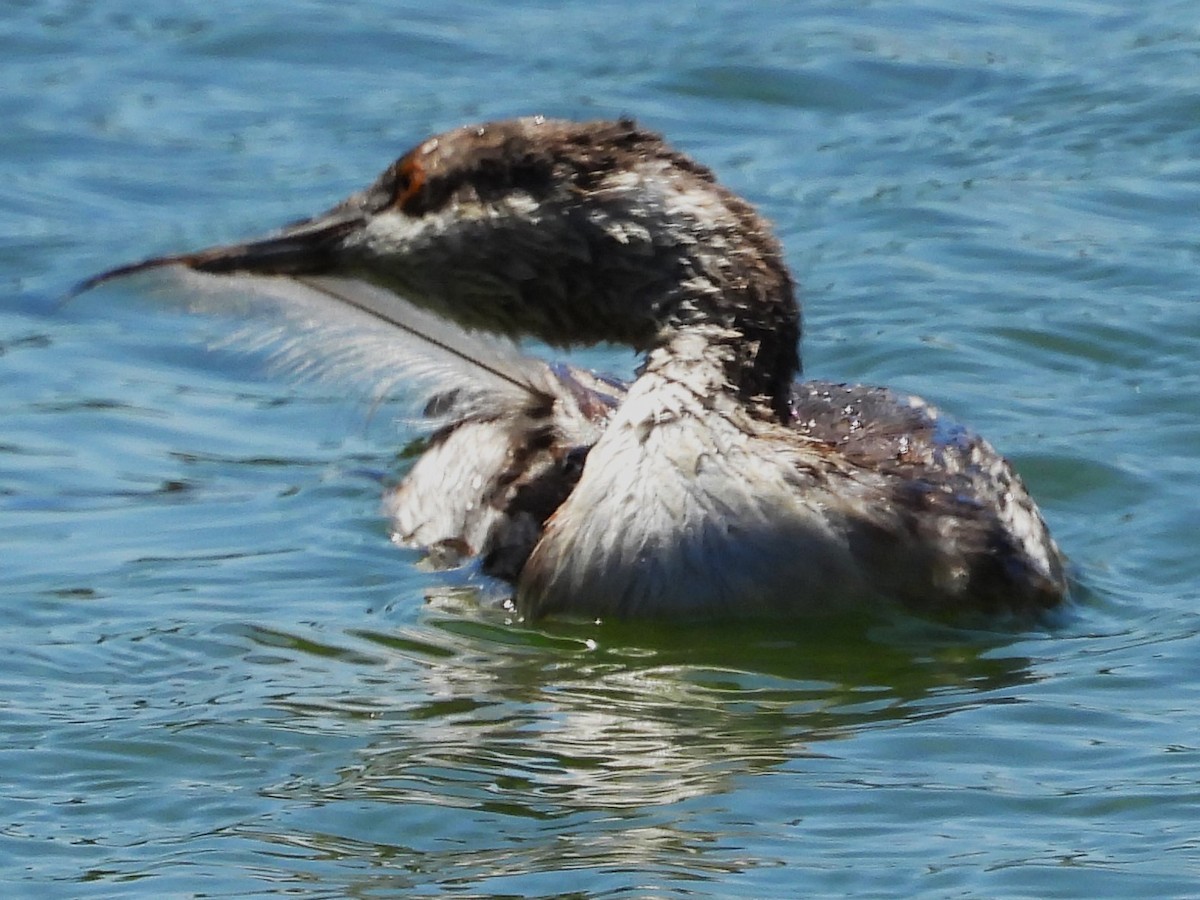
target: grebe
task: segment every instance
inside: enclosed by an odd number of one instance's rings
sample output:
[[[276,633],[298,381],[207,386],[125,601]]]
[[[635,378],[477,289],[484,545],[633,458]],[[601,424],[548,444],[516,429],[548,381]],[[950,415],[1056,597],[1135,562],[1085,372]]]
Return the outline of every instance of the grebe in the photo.
[[[894,603],[925,614],[1049,609],[1067,594],[1063,558],[1019,476],[991,446],[919,399],[880,388],[798,380],[801,313],[779,244],[762,217],[700,165],[629,120],[580,123],[532,117],[457,129],[429,139],[402,156],[371,186],[324,213],[258,240],[124,265],[86,280],[78,290],[143,270],[172,266],[218,275],[276,276],[307,293],[306,308],[336,307],[364,328],[384,328],[428,351],[396,353],[397,380],[428,363],[437,370],[425,411],[436,423],[424,453],[387,499],[396,541],[451,560],[478,556],[483,571],[513,583],[516,609],[529,620],[544,616],[713,618],[794,617]],[[536,338],[551,345],[624,344],[643,354],[635,379],[629,385],[522,356],[484,336]]]

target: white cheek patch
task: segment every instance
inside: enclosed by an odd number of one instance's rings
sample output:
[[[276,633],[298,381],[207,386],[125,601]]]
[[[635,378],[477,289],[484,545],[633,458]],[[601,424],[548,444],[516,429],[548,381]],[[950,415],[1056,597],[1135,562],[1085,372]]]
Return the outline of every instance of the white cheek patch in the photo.
[[[469,234],[470,223],[487,220],[502,214],[496,207],[469,201],[456,203],[415,218],[398,210],[389,210],[372,216],[358,235],[353,236],[367,251],[378,257],[402,256],[422,252],[432,240],[448,234]]]

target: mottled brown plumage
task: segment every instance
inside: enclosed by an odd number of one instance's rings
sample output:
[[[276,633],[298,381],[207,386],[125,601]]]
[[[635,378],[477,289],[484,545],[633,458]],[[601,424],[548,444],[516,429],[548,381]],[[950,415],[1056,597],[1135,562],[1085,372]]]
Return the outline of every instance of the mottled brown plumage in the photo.
[[[799,372],[800,312],[778,242],[754,208],[717,183],[711,172],[629,121],[580,123],[529,118],[458,129],[427,140],[400,158],[372,185],[327,212],[262,240],[153,260],[104,273],[80,286],[175,263],[206,274],[282,275],[365,322],[405,328],[407,302],[463,329],[564,346],[608,342],[628,345],[644,355],[637,379],[629,386],[524,358],[490,361],[478,345],[438,336],[427,346],[478,366],[479,384],[435,392],[427,410],[442,422],[403,483],[388,497],[398,542],[428,548],[445,561],[479,555],[486,571],[515,583],[518,608],[530,618],[560,612],[592,616],[787,617],[896,600],[914,609],[941,612],[1041,609],[1059,603],[1066,591],[1062,560],[1036,507],[1010,466],[986,443],[918,400],[877,388],[793,381]]]

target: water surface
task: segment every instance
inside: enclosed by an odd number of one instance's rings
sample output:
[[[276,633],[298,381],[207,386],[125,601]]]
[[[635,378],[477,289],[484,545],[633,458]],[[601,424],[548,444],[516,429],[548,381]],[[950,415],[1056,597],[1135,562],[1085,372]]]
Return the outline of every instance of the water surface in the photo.
[[[1195,303],[1200,199],[1200,19],[1185,1],[996,3],[971,11],[951,2],[758,4],[220,3],[199,7],[81,2],[11,4],[0,33],[0,647],[0,880],[6,896],[772,896],[1169,897],[1200,892],[1200,615],[1200,424],[1200,307]],[[1062,621],[1040,629],[955,630],[910,620],[728,629],[510,623],[487,607],[495,591],[464,572],[439,577],[390,544],[378,505],[380,480],[401,474],[409,427],[342,386],[289,381],[258,356],[219,347],[232,323],[181,316],[135,285],[115,285],[60,309],[54,301],[73,281],[117,262],[246,236],[330,206],[427,133],[470,121],[534,112],[575,117],[634,115],[713,167],[776,222],[805,294],[807,372],[815,377],[883,383],[921,394],[979,429],[1016,462],[1081,576],[1080,601]],[[629,353],[600,350],[588,362],[628,375]]]

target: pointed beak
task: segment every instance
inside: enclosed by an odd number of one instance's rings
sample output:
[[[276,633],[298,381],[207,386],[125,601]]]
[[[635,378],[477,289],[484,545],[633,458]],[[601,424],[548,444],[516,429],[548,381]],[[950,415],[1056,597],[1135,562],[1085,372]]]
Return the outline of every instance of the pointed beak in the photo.
[[[177,265],[201,272],[219,274],[284,275],[315,275],[332,273],[338,266],[338,251],[346,236],[362,228],[366,215],[360,204],[349,201],[324,214],[292,225],[271,236],[246,242],[210,248],[196,252],[152,258],[104,271],[81,282],[67,294],[67,300],[108,281],[154,269]]]

